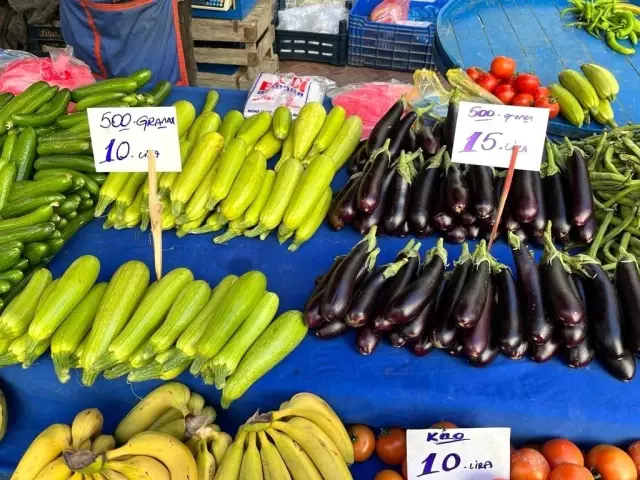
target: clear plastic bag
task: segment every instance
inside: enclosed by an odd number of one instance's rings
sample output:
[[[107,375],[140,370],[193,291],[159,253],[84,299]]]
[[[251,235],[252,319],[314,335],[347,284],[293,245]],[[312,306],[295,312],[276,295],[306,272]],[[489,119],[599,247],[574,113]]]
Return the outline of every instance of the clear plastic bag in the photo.
[[[27,58],[36,58],[36,56],[28,52],[16,50],[4,49],[0,49],[0,69],[15,61]]]
[[[282,10],[278,12],[278,29],[282,30],[332,34],[339,34],[339,21],[348,19],[349,12],[343,5],[331,4],[319,4],[298,7]]]
[[[372,10],[370,17],[371,21],[381,23],[397,24],[408,20],[410,4],[410,0],[384,0]]]

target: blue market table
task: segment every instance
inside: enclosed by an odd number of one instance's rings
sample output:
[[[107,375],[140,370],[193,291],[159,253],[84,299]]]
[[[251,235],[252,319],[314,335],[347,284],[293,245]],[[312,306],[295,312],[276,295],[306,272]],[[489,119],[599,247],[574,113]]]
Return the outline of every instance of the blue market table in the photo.
[[[578,69],[582,63],[594,63],[604,66],[614,74],[620,85],[620,94],[612,105],[618,124],[640,123],[640,51],[633,56],[625,56],[611,50],[604,41],[590,36],[585,30],[564,26],[574,20],[571,13],[560,19],[560,11],[570,5],[567,0],[452,0],[439,12],[436,31],[436,53],[439,69],[444,70],[455,67],[467,68],[473,66],[488,69],[492,58],[501,54],[516,59],[518,72],[536,72],[544,86],[556,82],[558,74],[564,68]],[[602,126],[593,121],[579,129],[559,117],[549,122],[549,133],[555,135],[579,137],[602,131]]]
[[[316,392],[332,405],[346,423],[364,423],[375,427],[394,426],[419,429],[444,418],[465,427],[488,426],[511,426],[513,444],[564,435],[586,446],[602,442],[626,444],[640,436],[640,408],[636,400],[640,391],[640,382],[622,383],[610,376],[595,362],[583,370],[571,370],[556,358],[540,366],[529,360],[512,361],[502,357],[486,368],[472,368],[462,360],[437,351],[422,359],[405,350],[398,350],[385,342],[369,357],[360,356],[354,348],[355,336],[351,333],[332,341],[320,341],[310,334],[294,352],[258,382],[228,410],[219,409],[220,392],[185,373],[180,379],[216,406],[220,425],[231,433],[255,411],[273,409],[298,391]],[[277,293],[281,300],[280,310],[302,309],[317,276],[326,271],[335,256],[346,253],[361,238],[350,228],[334,233],[326,225],[296,253],[289,253],[272,235],[265,241],[240,237],[225,245],[213,245],[210,235],[177,238],[173,232],[164,232],[164,272],[177,267],[189,267],[197,278],[215,284],[229,273],[240,274],[256,268],[268,275],[268,289]],[[0,446],[0,473],[11,471],[32,439],[49,424],[56,422],[70,423],[77,412],[88,407],[98,407],[105,414],[105,432],[110,432],[136,401],[158,385],[156,381],[128,385],[125,379],[110,381],[100,378],[92,388],[82,387],[77,371],[66,385],[57,382],[49,356],[45,356],[29,369],[14,366],[0,370],[0,387],[6,394],[10,412],[8,434]],[[101,260],[100,281],[106,281],[123,262],[137,258],[153,268],[153,257],[150,235],[137,230],[102,230],[103,219],[96,219],[74,237],[50,264],[55,277],[60,275],[78,255],[93,254]],[[246,92],[221,90],[218,111],[222,115],[231,108],[243,109]],[[387,263],[405,245],[408,239],[380,238],[380,263]],[[204,104],[205,89],[176,88],[169,101],[188,99],[200,109]],[[371,480],[382,465],[373,461],[353,467],[356,479]],[[513,265],[509,247],[503,242],[497,242],[492,253],[506,264]],[[447,246],[451,262],[460,254],[460,246]],[[422,253],[435,244],[435,238],[423,239]],[[334,182],[337,189],[347,178],[342,172]]]

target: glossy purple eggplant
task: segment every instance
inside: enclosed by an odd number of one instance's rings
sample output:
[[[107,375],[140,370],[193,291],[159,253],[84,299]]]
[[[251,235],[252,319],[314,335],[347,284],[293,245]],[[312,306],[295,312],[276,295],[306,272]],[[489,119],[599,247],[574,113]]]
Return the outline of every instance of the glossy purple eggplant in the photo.
[[[565,200],[565,195],[561,173],[558,172],[552,175],[548,175],[543,179],[545,208],[548,218],[552,223],[552,232],[555,240],[567,238],[571,230],[571,224],[568,209]]]
[[[597,232],[598,226],[595,217],[591,216],[586,222],[583,226],[578,227],[574,227],[575,235],[577,241],[587,244],[590,244],[594,239]]]
[[[320,312],[320,305],[324,293],[324,289],[320,289],[310,297],[305,306],[303,319],[305,323],[309,328],[314,329],[318,328],[326,323],[326,321]]]
[[[372,324],[373,329],[376,334],[380,334],[392,331],[395,326],[395,324],[388,320],[383,317],[384,316],[378,315],[380,316],[376,316]]]
[[[565,359],[568,366],[572,368],[584,368],[595,358],[595,352],[588,337],[578,345],[572,348],[565,348]]]
[[[524,223],[529,223],[533,221],[538,213],[539,209],[539,202],[535,192],[534,176],[540,174],[526,170],[516,170],[514,173],[514,178],[512,187],[512,191],[509,195],[513,193],[513,197],[511,207],[517,221]]]
[[[452,212],[458,214],[464,213],[468,208],[470,201],[470,196],[469,189],[466,183],[465,177],[460,164],[454,163],[448,161],[448,156],[445,152],[445,166],[446,170],[444,196],[445,206]]]
[[[572,153],[567,159],[567,168],[570,187],[570,194],[571,202],[570,207],[572,224],[578,226],[584,226],[592,216],[593,212],[593,199],[590,179],[586,161],[580,149],[575,148]]]
[[[343,188],[336,196],[332,202],[327,217],[329,225],[337,231],[343,228],[346,223],[351,223],[354,219],[357,213],[357,208],[355,202],[355,194],[357,193],[362,175],[361,173],[357,173],[351,176]]]
[[[360,212],[365,213],[370,213],[377,207],[381,200],[382,196],[382,185],[389,169],[391,160],[388,142],[384,147],[376,151],[371,158],[370,163],[365,169],[362,176],[357,193],[357,207]]]
[[[531,359],[538,363],[543,363],[551,359],[558,349],[560,345],[558,341],[552,336],[546,343],[542,344],[534,344],[530,345],[529,352]]]
[[[479,218],[486,218],[490,216],[496,208],[496,195],[494,189],[492,168],[487,166],[469,165],[467,176],[467,181],[471,196],[471,212]]]
[[[426,305],[418,315],[400,329],[400,334],[410,343],[414,343],[419,341],[429,326],[429,322],[432,320],[435,307],[435,299]]]
[[[472,225],[476,223],[478,219],[469,211],[467,211],[457,216],[457,219],[462,226],[468,226]]]
[[[430,215],[433,210],[431,204],[437,190],[438,180],[440,173],[440,168],[442,157],[444,150],[442,150],[428,162],[423,165],[412,183],[411,194],[411,198],[408,217],[409,225],[412,232],[417,235],[424,235],[430,225]]]
[[[455,225],[454,227],[447,231],[443,233],[445,240],[449,243],[463,243],[467,239],[468,231],[467,227],[460,225]]]
[[[358,352],[362,355],[369,355],[376,349],[380,342],[380,336],[375,333],[369,326],[365,326],[356,330],[356,347]]]
[[[323,288],[330,277],[332,273],[333,273],[340,263],[347,255],[340,255],[335,258],[327,272],[315,278],[315,283],[316,287],[312,294],[317,293],[318,289]]]
[[[418,147],[422,148],[425,155],[435,155],[440,148],[440,143],[439,139],[435,136],[434,132],[431,126],[427,125],[424,125],[418,129],[416,133],[416,138]]]
[[[390,169],[387,173],[383,181],[380,191],[380,200],[374,210],[367,214],[361,213],[358,215],[355,221],[355,225],[358,231],[363,235],[368,233],[373,226],[382,225],[382,221],[386,204],[389,200],[391,184],[395,174],[394,170]]]
[[[410,130],[412,126],[418,117],[417,112],[411,111],[404,115],[404,117],[394,124],[389,137],[391,141],[389,147],[390,160],[393,161],[400,155]]]
[[[634,257],[625,251],[622,251],[616,268],[615,277],[615,284],[624,318],[626,331],[626,343],[628,348],[636,354],[640,353],[640,274],[637,263]]]
[[[435,345],[431,341],[427,332],[423,332],[423,334],[417,342],[412,344],[411,347],[412,350],[415,355],[421,357],[425,356],[435,349]]]
[[[437,185],[437,189],[435,193],[433,215],[432,220],[432,224],[435,230],[445,232],[454,227],[454,215],[448,211],[444,201],[444,193],[446,186],[445,178],[441,176],[438,180]]]
[[[458,300],[453,312],[458,327],[465,329],[470,329],[476,326],[484,311],[487,297],[489,291],[491,267],[486,243],[483,239],[478,245],[474,254],[474,266],[469,274],[462,292]]]
[[[357,146],[355,150],[349,158],[347,162],[348,170],[349,174],[352,175],[360,171],[361,168],[360,157],[363,153],[363,151],[366,156],[366,144],[367,140],[361,140]]]
[[[501,268],[494,274],[497,296],[496,317],[499,323],[498,333],[500,350],[508,357],[514,359],[520,358],[524,355],[523,348],[523,344],[526,353],[526,338],[523,317],[515,280],[510,270],[506,268]]]
[[[459,109],[460,94],[457,89],[454,89],[454,93],[449,100],[447,115],[443,127],[443,144],[447,146],[447,151],[451,157],[452,155],[452,150],[454,143],[456,127]]]
[[[338,337],[347,332],[349,329],[348,325],[342,320],[338,320],[329,322],[314,331],[315,336],[320,339],[325,340],[333,339]]]
[[[409,181],[397,171],[392,182],[385,208],[382,225],[385,232],[389,235],[393,235],[403,227],[407,220],[409,212],[411,195],[411,187]]]
[[[403,347],[407,344],[407,340],[403,337],[402,336],[399,331],[395,330],[394,330],[389,333],[388,337],[393,347],[397,348],[401,348]]]
[[[535,237],[541,237],[543,234],[546,227],[547,219],[546,207],[543,190],[542,180],[539,172],[532,172],[531,179],[532,177],[533,188],[538,204],[538,209],[537,213],[533,219],[528,225],[531,235]]]
[[[481,237],[483,231],[481,226],[477,224],[475,224],[467,227],[466,228],[466,238],[469,240],[475,240]]]
[[[572,348],[576,347],[582,343],[585,340],[587,331],[586,326],[586,322],[582,322],[573,326],[569,326],[562,324],[556,325],[558,335],[558,339],[565,347]]]
[[[480,356],[489,345],[493,320],[494,308],[493,282],[490,279],[489,283],[483,311],[478,321],[474,326],[463,333],[462,340],[463,338],[464,353],[471,358]]]
[[[410,128],[407,133],[403,144],[401,149],[407,152],[415,152],[418,148],[417,136],[414,130]]]
[[[634,355],[628,351],[624,351],[622,356],[618,359],[610,357],[604,354],[599,354],[597,357],[598,360],[610,374],[621,381],[628,382],[634,378],[636,369],[636,363]]]
[[[404,110],[404,102],[398,99],[376,124],[371,131],[368,138],[366,152],[367,150],[367,155],[370,155],[384,144],[386,139],[388,138],[392,128],[400,119]]]

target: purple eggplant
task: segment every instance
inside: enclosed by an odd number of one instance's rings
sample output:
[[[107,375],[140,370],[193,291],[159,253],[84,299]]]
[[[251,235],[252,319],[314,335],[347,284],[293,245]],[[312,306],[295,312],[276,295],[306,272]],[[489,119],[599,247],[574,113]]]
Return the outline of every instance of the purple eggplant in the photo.
[[[598,360],[612,376],[620,380],[627,382],[632,380],[635,376],[636,364],[634,355],[628,351],[625,350],[620,358],[616,359],[600,353],[597,357]]]
[[[366,154],[366,140],[361,140],[347,162],[349,175],[352,175],[360,171],[361,167],[360,160],[361,155]]]
[[[469,274],[462,292],[458,300],[453,312],[458,327],[465,329],[470,329],[476,326],[484,311],[487,297],[489,290],[491,267],[486,243],[483,239],[478,245],[474,254],[474,264],[473,268]]]
[[[453,214],[448,211],[444,201],[444,194],[446,186],[445,178],[442,175],[438,180],[436,188],[432,222],[434,229],[443,232],[450,230],[454,225],[454,221]]]
[[[479,357],[489,345],[493,320],[494,306],[493,283],[490,278],[488,285],[487,293],[485,296],[485,302],[484,307],[479,319],[472,328],[464,332],[463,337],[464,352],[469,358]]]
[[[472,225],[476,223],[477,219],[470,211],[467,211],[458,216],[457,218],[462,226],[468,226]]]
[[[369,270],[373,267],[379,249],[376,249],[375,227],[373,228],[366,237],[356,244],[346,257],[335,270],[328,281],[321,301],[320,310],[321,314],[327,321],[331,322],[344,319],[350,304],[358,274],[364,264],[366,264]]]
[[[395,324],[381,316],[376,316],[372,324],[373,329],[376,334],[380,334],[392,331],[395,326]]]
[[[365,326],[356,330],[356,343],[357,351],[362,355],[369,355],[379,346],[380,338],[369,326]]]
[[[528,225],[531,235],[535,237],[542,237],[547,223],[547,216],[544,199],[542,180],[539,172],[532,172],[531,178],[532,176],[533,187],[538,204],[538,211],[534,218]]]
[[[590,179],[585,159],[580,149],[575,148],[567,160],[567,168],[570,186],[570,192],[571,202],[570,207],[572,224],[578,226],[584,226],[592,216],[593,212],[593,199]]]
[[[640,317],[637,312],[640,312],[640,274],[637,263],[634,257],[621,248],[620,251],[620,258],[617,264],[615,275],[615,283],[625,321],[627,345],[630,350],[636,354],[640,353]]]
[[[407,340],[403,337],[402,336],[399,331],[395,330],[390,333],[389,333],[388,337],[393,347],[400,348],[404,347],[407,343]]]
[[[497,300],[496,317],[499,323],[498,335],[499,341],[499,349],[508,357],[514,359],[518,359],[522,357],[526,351],[526,344],[524,321],[515,280],[510,270],[502,264],[494,275],[496,284]]]
[[[438,292],[447,263],[447,253],[443,246],[443,240],[439,239],[434,247],[427,252],[425,263],[418,277],[395,295],[387,307],[385,313],[385,317],[394,323],[404,325],[408,323],[420,313],[434,298]]]
[[[594,239],[597,232],[597,228],[598,226],[595,217],[591,216],[582,227],[574,227],[576,239],[580,242],[587,244],[590,244]]]
[[[407,221],[405,221],[402,225],[394,234],[394,236],[401,238],[408,236],[411,232]]]
[[[514,174],[512,207],[516,220],[523,223],[529,223],[533,221],[538,213],[539,209],[539,202],[536,195],[534,177],[539,173],[526,170],[516,170]]]
[[[572,348],[576,347],[585,341],[587,331],[586,326],[586,322],[581,322],[573,326],[569,326],[562,324],[556,325],[559,340],[565,347]]]
[[[463,243],[467,239],[468,231],[467,227],[461,225],[457,225],[452,228],[444,233],[444,237],[448,243]]]
[[[401,148],[403,150],[407,152],[415,152],[418,148],[417,138],[416,134],[414,130],[410,128],[405,136],[405,140]]]
[[[605,270],[594,260],[587,257],[580,265],[584,275],[583,285],[585,289],[589,326],[593,342],[597,350],[604,356],[614,359],[620,358],[626,354],[624,343],[622,324],[622,315],[616,291]]]
[[[462,355],[464,351],[464,347],[462,341],[461,343],[460,339],[456,339],[456,341],[447,349],[447,353],[451,356],[455,357],[460,356]]]
[[[325,340],[333,339],[338,337],[347,332],[349,328],[345,322],[341,320],[332,321],[327,323],[314,331],[315,336],[320,339]]]
[[[405,325],[399,330],[401,335],[410,343],[416,343],[422,338],[423,334],[429,327],[429,323],[432,318],[435,308],[434,304],[436,303],[434,299],[427,304],[423,309],[415,318]]]
[[[408,155],[402,152],[388,195],[388,200],[385,205],[385,213],[383,217],[383,226],[384,230],[387,234],[391,235],[400,230],[407,221],[409,212],[411,197],[411,183],[415,175],[415,171],[412,164],[414,156]]]
[[[416,133],[416,139],[418,147],[422,148],[423,152],[427,155],[435,155],[440,148],[440,143],[438,138],[434,134],[432,127],[428,125],[424,125],[418,129]]]
[[[391,161],[394,161],[399,156],[411,128],[418,117],[417,113],[413,111],[410,111],[393,126],[389,137],[391,141],[389,147],[389,153]]]
[[[530,356],[536,363],[543,363],[551,359],[558,349],[559,347],[559,342],[555,338],[551,337],[546,343],[542,344],[531,344],[529,351]]]
[[[355,219],[358,212],[356,203],[356,199],[362,175],[356,174],[350,178],[340,196],[338,196],[333,204],[328,217],[329,223],[334,230],[340,230],[346,224],[352,223]]]
[[[318,328],[326,323],[326,321],[320,312],[320,306],[322,298],[324,293],[324,289],[322,288],[311,296],[307,302],[305,306],[304,313],[304,321],[307,326],[312,329]]]
[[[544,300],[538,267],[526,246],[515,233],[509,232],[508,237],[517,271],[517,282],[519,297],[524,315],[524,320],[527,330],[528,339],[532,344],[539,345],[547,343],[553,335],[553,323],[549,318],[544,307]]]
[[[430,221],[431,203],[437,189],[437,181],[440,174],[440,167],[444,150],[442,148],[436,156],[422,166],[412,184],[408,220],[412,232],[417,235],[424,235],[430,225]]]
[[[445,166],[446,170],[444,196],[445,204],[450,211],[454,213],[460,214],[464,213],[469,205],[470,199],[469,189],[467,186],[464,174],[459,164],[451,162],[445,151]]]
[[[431,352],[435,347],[431,341],[426,331],[425,331],[419,340],[411,346],[413,353],[417,356],[421,357],[425,356]]]
[[[478,367],[483,367],[487,366],[493,362],[498,356],[500,352],[499,343],[495,340],[491,339],[488,346],[485,349],[479,356],[475,357],[469,357],[468,362],[471,366]]]
[[[595,353],[591,345],[591,340],[587,337],[578,345],[572,348],[567,348],[565,352],[566,360],[567,365],[572,368],[584,368],[593,360]]]
[[[318,289],[323,288],[326,284],[332,273],[333,273],[340,263],[347,255],[340,255],[335,258],[332,264],[329,269],[326,273],[316,277],[315,282],[316,287],[313,292],[312,295],[316,293]]]
[[[466,227],[466,236],[468,240],[474,240],[478,239],[481,235],[483,230],[481,226],[477,224],[476,224]]]
[[[475,165],[469,165],[467,179],[471,196],[471,210],[477,217],[482,219],[490,216],[496,208],[496,196],[493,184],[493,172],[491,167]]]
[[[367,214],[361,212],[356,219],[355,224],[356,227],[361,234],[367,234],[374,225],[378,225],[382,226],[382,219],[384,214],[386,203],[389,201],[391,184],[395,174],[394,170],[390,169],[387,173],[383,181],[380,191],[380,200],[374,210]]]
[[[571,223],[568,208],[565,197],[565,190],[562,175],[555,162],[553,155],[547,155],[547,159],[548,165],[545,178],[543,179],[545,208],[548,218],[552,223],[552,231],[554,239],[560,239],[567,238],[571,230]]]
[[[549,314],[555,320],[567,326],[575,326],[583,322],[586,312],[581,300],[576,292],[570,274],[570,269],[565,260],[567,256],[558,251],[553,243],[551,225],[550,221],[544,234],[544,254],[541,261],[544,286],[550,308]]]
[[[381,196],[382,185],[390,165],[391,158],[389,148],[389,141],[387,141],[381,149],[375,151],[370,161],[370,165],[365,168],[357,193],[357,207],[361,213],[371,213],[377,206],[380,202]]]
[[[467,277],[473,266],[473,261],[468,249],[468,245],[464,243],[462,248],[462,252],[449,279],[447,280],[439,299],[436,312],[433,323],[430,329],[430,340],[439,348],[448,348],[452,346],[456,339],[457,327],[453,312],[466,282]]]
[[[376,124],[371,131],[368,138],[366,150],[367,155],[371,155],[376,150],[382,147],[389,135],[392,128],[400,119],[404,110],[404,103],[402,100],[398,100],[384,115]]]
[[[459,109],[460,93],[456,88],[453,94],[449,100],[447,115],[443,128],[443,144],[447,146],[447,151],[451,157],[452,154],[452,149],[454,144],[455,132]]]

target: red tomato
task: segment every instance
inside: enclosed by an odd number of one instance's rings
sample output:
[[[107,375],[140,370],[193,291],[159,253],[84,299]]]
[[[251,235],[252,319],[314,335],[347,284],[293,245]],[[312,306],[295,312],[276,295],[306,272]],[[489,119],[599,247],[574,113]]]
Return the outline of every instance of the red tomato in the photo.
[[[549,108],[549,119],[553,119],[559,114],[560,110],[560,106],[553,97],[543,97],[545,98],[540,98],[535,101],[534,104],[535,107],[544,108]]]
[[[489,73],[484,73],[476,82],[477,84],[486,90],[492,93],[498,85],[498,80],[493,74]]]
[[[511,471],[510,480],[548,480],[550,475],[550,467],[543,455],[535,450],[528,448],[525,448],[515,451],[511,456]]]
[[[429,427],[431,429],[454,429],[459,427],[455,424],[451,422],[445,421],[441,421],[434,424]]]
[[[566,463],[562,463],[555,468],[551,473],[550,480],[593,480],[594,478],[590,471],[582,466],[575,465]]]
[[[584,459],[581,451],[574,443],[566,439],[559,438],[550,440],[543,444],[541,452],[549,463],[550,467],[552,469],[561,464],[571,464],[580,466],[584,466]]]
[[[520,449],[532,449],[538,452],[542,453],[542,446],[543,445],[530,443],[531,444],[525,444],[520,447]]]
[[[378,456],[386,465],[401,465],[406,456],[406,434],[404,430],[397,428],[389,428],[381,431],[376,442],[375,449]]]
[[[516,67],[516,62],[511,58],[503,56],[498,56],[493,59],[490,70],[493,75],[500,79],[507,78],[511,76],[515,73]]]
[[[518,106],[524,106],[528,107],[532,106],[534,102],[533,97],[531,94],[525,93],[518,93],[512,98],[511,105]]]
[[[500,80],[500,84],[503,85],[510,85],[514,87],[515,89],[515,82],[517,77],[514,75],[511,76]]]
[[[392,470],[384,470],[380,472],[375,476],[374,480],[403,480],[402,476],[396,472]]]
[[[540,98],[545,98],[549,96],[549,91],[547,87],[539,86],[533,94],[534,100],[538,100]]]
[[[630,445],[628,449],[628,453],[632,460],[636,466],[639,476],[640,474],[640,441],[636,441]]]
[[[476,67],[471,67],[466,70],[467,75],[475,82],[482,76],[484,72],[480,69]]]
[[[590,450],[587,454],[585,461],[585,466],[595,473],[596,471],[600,476],[601,480],[637,480],[638,474],[636,466],[630,457],[624,451],[617,447],[610,445],[598,445]]]
[[[532,74],[528,73],[520,73],[516,78],[515,83],[515,87],[518,93],[527,93],[533,95],[537,89],[540,85],[538,77]]]
[[[351,438],[354,450],[354,454],[355,462],[363,462],[369,459],[373,453],[375,448],[375,436],[372,430],[368,427],[364,425],[353,425],[349,427],[348,431]]]
[[[507,105],[511,104],[512,99],[516,94],[515,89],[510,85],[506,84],[502,84],[495,88],[494,94],[501,102]]]

